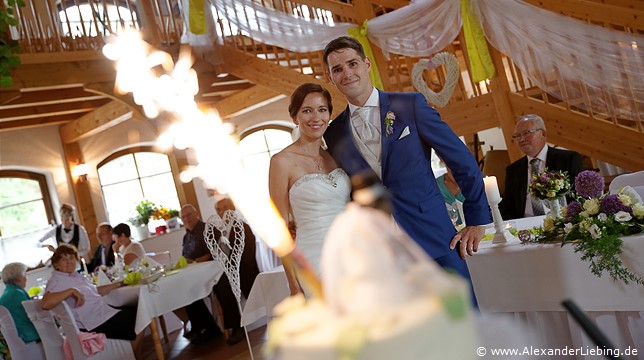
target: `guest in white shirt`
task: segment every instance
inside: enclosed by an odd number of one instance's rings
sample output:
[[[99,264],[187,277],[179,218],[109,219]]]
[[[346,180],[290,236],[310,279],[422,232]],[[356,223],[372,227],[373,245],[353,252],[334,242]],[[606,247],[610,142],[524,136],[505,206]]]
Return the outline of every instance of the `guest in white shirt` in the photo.
[[[116,243],[114,245],[114,251],[118,251],[122,256],[126,265],[130,265],[133,261],[143,259],[145,256],[145,251],[143,246],[138,242],[131,241],[131,232],[130,228],[127,224],[121,223],[112,229],[113,239]]]
[[[74,220],[74,207],[69,204],[63,204],[60,209],[61,224],[49,230],[37,241],[42,244],[44,241],[54,238],[56,246],[48,244],[41,245],[47,247],[52,253],[60,243],[70,244],[76,247],[80,256],[87,259],[90,249],[90,244],[87,232],[83,226],[75,223]]]
[[[112,308],[104,302],[102,297],[117,287],[121,286],[121,282],[114,283],[97,287],[82,275],[75,271],[79,258],[76,249],[72,246],[62,243],[56,250],[52,258],[52,263],[55,270],[48,281],[43,298],[41,302],[41,307],[46,310],[51,310],[63,301],[67,302],[81,331],[91,331],[105,334],[107,338],[114,339],[134,340],[136,336],[134,330],[136,319],[136,307],[126,307],[119,309]]]

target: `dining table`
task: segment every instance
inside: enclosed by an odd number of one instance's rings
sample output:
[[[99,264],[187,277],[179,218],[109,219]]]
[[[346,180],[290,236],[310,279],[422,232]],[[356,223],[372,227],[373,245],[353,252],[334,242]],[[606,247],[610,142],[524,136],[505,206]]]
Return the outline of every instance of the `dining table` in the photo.
[[[255,280],[243,309],[241,318],[242,326],[248,326],[261,319],[270,317],[273,308],[290,295],[287,279],[284,271],[284,267],[281,265],[269,270],[258,274]]]
[[[157,318],[163,315],[186,306],[198,300],[208,297],[212,291],[213,286],[217,283],[223,273],[223,269],[219,262],[212,260],[207,262],[192,263],[183,268],[169,271],[156,280],[149,283],[141,283],[131,286],[123,286],[113,290],[103,297],[106,303],[115,307],[128,305],[137,307],[137,314],[135,326],[135,333],[140,333],[150,326],[157,359],[164,360],[164,354],[157,326]]]
[[[505,243],[494,244],[490,241],[481,241],[477,252],[467,260],[480,311],[484,313],[506,313],[526,323],[540,335],[542,342],[552,348],[585,348],[596,346],[561,305],[563,300],[572,299],[615,346],[621,349],[637,349],[644,358],[644,286],[632,283],[628,284],[611,279],[607,273],[599,277],[591,273],[588,261],[581,260],[581,254],[575,252],[572,245],[521,243],[516,237]],[[621,237],[623,242],[621,260],[625,267],[639,276],[644,278],[644,234]],[[529,218],[512,220],[518,230],[542,226],[545,215]]]

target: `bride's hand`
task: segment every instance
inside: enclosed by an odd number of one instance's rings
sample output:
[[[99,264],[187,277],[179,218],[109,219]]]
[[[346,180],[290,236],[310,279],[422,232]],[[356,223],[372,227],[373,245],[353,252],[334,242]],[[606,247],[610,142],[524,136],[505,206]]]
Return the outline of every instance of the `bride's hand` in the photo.
[[[296,225],[294,221],[290,221],[288,225],[288,229],[290,234],[293,240],[294,239],[296,238]]]

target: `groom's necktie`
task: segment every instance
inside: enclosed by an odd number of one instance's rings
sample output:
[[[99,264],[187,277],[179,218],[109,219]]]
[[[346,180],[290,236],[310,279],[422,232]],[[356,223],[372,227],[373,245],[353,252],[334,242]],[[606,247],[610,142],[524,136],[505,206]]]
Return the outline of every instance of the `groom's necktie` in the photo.
[[[531,198],[533,214],[536,216],[545,214],[544,210],[543,205],[540,199],[536,198],[535,196],[531,194]],[[540,170],[540,164],[541,160],[537,158],[533,158],[535,159],[530,160],[531,171],[530,175],[532,180],[532,174],[538,174]]]
[[[357,134],[360,139],[373,154],[379,159],[380,147],[380,130],[370,121],[369,112],[369,108],[365,107],[362,107],[355,110],[358,116],[355,122],[354,122]]]

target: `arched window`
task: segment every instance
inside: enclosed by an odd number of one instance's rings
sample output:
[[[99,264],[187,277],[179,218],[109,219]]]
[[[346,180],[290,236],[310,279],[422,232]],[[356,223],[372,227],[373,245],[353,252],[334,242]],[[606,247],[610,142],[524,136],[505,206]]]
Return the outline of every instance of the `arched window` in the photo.
[[[128,221],[135,213],[135,207],[141,200],[146,199],[156,204],[171,209],[179,209],[180,205],[169,158],[166,154],[154,152],[151,147],[138,147],[124,150],[111,155],[98,165],[98,173],[108,218],[110,223],[115,224]]]
[[[11,237],[46,228],[49,224],[55,222],[54,214],[47,186],[46,178],[44,175],[32,172],[15,170],[0,170],[0,236],[5,237]]]
[[[252,172],[251,176],[258,179],[258,184],[264,184],[264,190],[268,193],[268,174],[270,159],[273,155],[292,143],[291,132],[291,128],[285,126],[269,124],[251,129],[247,132],[242,134],[240,142],[240,147],[246,168]]]

